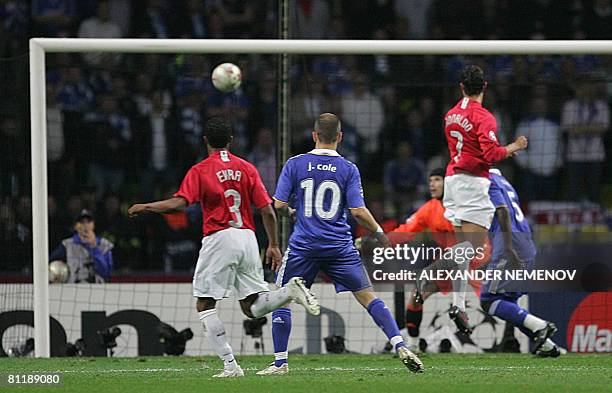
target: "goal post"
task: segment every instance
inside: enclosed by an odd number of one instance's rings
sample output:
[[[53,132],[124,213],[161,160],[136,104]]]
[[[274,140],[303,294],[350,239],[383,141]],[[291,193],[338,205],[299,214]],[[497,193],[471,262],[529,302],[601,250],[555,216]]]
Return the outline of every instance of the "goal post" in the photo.
[[[32,38],[29,43],[30,61],[30,103],[31,133],[32,197],[34,308],[34,319],[35,357],[50,357],[48,263],[49,246],[48,242],[47,193],[47,152],[45,64],[45,54],[56,52],[173,53],[216,54],[231,53],[320,55],[324,54],[345,55],[516,55],[574,55],[589,54],[612,55],[612,40],[592,41],[535,41],[531,40],[499,41],[463,41],[441,40],[437,41],[371,40],[246,40],[236,39],[220,40],[146,39],[90,39],[68,38]],[[284,161],[288,152],[283,150],[281,157]]]

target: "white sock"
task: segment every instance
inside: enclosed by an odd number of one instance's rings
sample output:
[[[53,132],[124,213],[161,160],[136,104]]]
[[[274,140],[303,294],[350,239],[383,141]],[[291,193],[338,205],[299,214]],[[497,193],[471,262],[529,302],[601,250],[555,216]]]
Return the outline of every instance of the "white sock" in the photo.
[[[288,358],[288,351],[283,351],[285,352],[274,352],[275,360],[287,360]]]
[[[541,350],[546,352],[552,350],[555,346],[556,344],[549,338],[548,338],[545,343],[541,346]]]
[[[531,314],[528,314],[525,318],[523,322],[523,326],[533,332],[535,332],[542,329],[546,327],[546,321],[543,320]]]
[[[227,341],[226,333],[222,322],[218,317],[216,309],[199,312],[199,318],[203,325],[206,332],[206,335],[210,344],[221,360],[223,360],[225,369],[230,370],[234,369],[237,365],[231,347]]]
[[[471,258],[467,258],[465,250],[473,248],[470,242],[465,241],[461,243],[457,244],[452,247],[454,249],[453,254],[456,257],[452,259],[457,265],[457,270],[467,272],[469,269]],[[465,311],[466,305],[466,296],[468,284],[468,280],[452,280],[452,286],[453,290],[452,297],[452,305],[457,306],[460,310]],[[475,253],[471,252],[468,254],[472,255]],[[463,251],[458,252],[456,251],[462,249]]]
[[[251,306],[250,310],[254,317],[257,318],[261,317],[277,309],[291,300],[288,288],[284,287],[273,291],[259,293],[257,298]]]

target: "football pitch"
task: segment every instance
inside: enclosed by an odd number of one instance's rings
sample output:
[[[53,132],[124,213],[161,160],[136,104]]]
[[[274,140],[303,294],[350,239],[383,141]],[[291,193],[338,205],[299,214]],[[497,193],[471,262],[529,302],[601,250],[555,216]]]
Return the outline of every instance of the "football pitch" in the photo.
[[[57,372],[62,373],[62,384],[56,387],[24,386],[11,390],[18,391],[106,392],[152,393],[157,392],[284,392],[334,393],[339,392],[565,392],[612,392],[612,355],[585,355],[569,354],[556,359],[540,359],[524,354],[485,354],[479,355],[427,354],[421,356],[427,370],[421,374],[412,374],[390,355],[326,355],[290,356],[290,375],[261,377],[254,374],[270,362],[271,356],[243,356],[238,359],[246,374],[244,378],[225,379],[221,380],[211,378],[220,368],[221,362],[215,357],[166,357],[106,358],[0,359],[0,373],[5,381],[8,373],[24,374]],[[5,385],[0,384],[0,391],[9,391]]]

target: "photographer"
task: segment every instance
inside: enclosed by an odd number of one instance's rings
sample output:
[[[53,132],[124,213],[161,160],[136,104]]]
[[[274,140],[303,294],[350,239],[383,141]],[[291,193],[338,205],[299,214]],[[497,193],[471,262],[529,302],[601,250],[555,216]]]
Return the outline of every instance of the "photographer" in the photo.
[[[113,259],[111,251],[115,245],[106,239],[96,236],[94,229],[95,226],[93,214],[88,210],[83,209],[75,220],[73,236],[63,240],[60,244],[51,254],[49,258],[50,261],[60,260],[65,261],[70,270],[70,275],[67,282],[72,283],[86,282],[91,283],[102,283],[108,281],[113,267]]]

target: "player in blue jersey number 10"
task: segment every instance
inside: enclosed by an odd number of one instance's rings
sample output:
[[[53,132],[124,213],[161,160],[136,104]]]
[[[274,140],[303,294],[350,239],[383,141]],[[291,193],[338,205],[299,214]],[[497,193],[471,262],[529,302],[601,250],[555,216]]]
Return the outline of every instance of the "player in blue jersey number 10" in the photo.
[[[274,197],[275,208],[282,214],[295,216],[295,226],[280,266],[274,266],[277,273],[277,285],[284,286],[294,277],[303,277],[307,287],[311,286],[317,274],[321,270],[331,277],[337,292],[350,291],[382,330],[396,350],[402,362],[413,372],[423,372],[423,363],[406,347],[394,318],[383,301],[376,297],[358,252],[354,246],[350,227],[347,221],[347,210],[363,226],[372,232],[381,246],[389,246],[389,241],[379,225],[365,206],[359,170],[355,165],[342,157],[335,149],[342,139],[341,124],[336,114],[324,113],[317,118],[312,135],[316,148],[306,154],[295,156],[288,160],[282,170]],[[288,373],[287,354],[288,341],[291,329],[291,311],[287,308],[280,308],[273,313],[272,331],[275,354],[275,362],[257,374],[263,375],[284,374]]]

